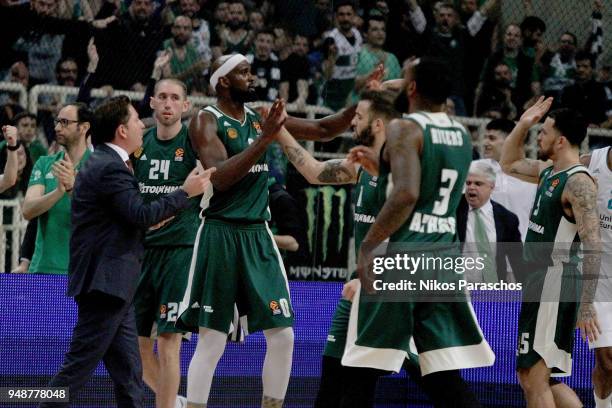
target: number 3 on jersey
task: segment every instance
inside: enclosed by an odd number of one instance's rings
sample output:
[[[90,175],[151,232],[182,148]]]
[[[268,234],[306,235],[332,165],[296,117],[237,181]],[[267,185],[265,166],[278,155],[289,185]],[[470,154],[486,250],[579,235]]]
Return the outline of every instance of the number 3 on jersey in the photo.
[[[448,183],[446,187],[440,187],[440,191],[439,194],[442,199],[434,202],[432,213],[436,215],[443,216],[447,213],[448,209],[449,202],[450,196],[455,184],[458,177],[458,172],[453,169],[442,169],[441,178],[440,184]]]
[[[162,174],[164,180],[168,180],[169,174],[170,160],[159,160],[154,159],[150,160],[151,166],[149,173],[149,180],[158,180],[160,174]]]

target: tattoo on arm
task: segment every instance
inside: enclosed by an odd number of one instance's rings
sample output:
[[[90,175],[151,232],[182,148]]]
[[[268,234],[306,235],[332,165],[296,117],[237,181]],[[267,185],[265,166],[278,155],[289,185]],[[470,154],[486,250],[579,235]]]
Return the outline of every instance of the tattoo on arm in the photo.
[[[537,183],[539,179],[539,175],[541,170],[541,166],[544,162],[538,160],[528,159],[524,158],[517,161],[512,165],[510,169],[509,174],[524,181],[533,183]]]
[[[599,222],[599,218],[597,210],[597,189],[591,178],[587,174],[579,173],[569,178],[566,185],[567,191],[567,198],[570,204],[576,223],[580,239],[583,245],[583,282],[582,303],[589,303],[594,300],[596,291],[601,262],[601,244]]]
[[[353,180],[353,173],[350,169],[346,168],[341,158],[336,160],[330,160],[326,162],[324,168],[319,174],[317,178],[321,183],[347,183]]]
[[[292,146],[284,145],[283,147],[286,155],[289,161],[297,167],[302,167],[305,163],[305,158],[304,149],[300,146]]]

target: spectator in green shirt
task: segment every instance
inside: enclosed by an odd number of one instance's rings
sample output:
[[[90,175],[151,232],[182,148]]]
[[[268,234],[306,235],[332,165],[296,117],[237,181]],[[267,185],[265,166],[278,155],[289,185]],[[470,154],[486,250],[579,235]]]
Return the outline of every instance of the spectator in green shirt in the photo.
[[[164,76],[176,78],[183,81],[187,86],[190,91],[194,88],[203,91],[203,72],[208,66],[208,62],[201,59],[197,50],[190,41],[192,36],[192,24],[190,19],[185,16],[178,16],[175,20],[172,27],[172,38],[165,40],[163,44],[164,51],[172,53],[169,64],[165,69]]]
[[[40,157],[34,166],[22,208],[24,218],[28,220],[38,217],[38,228],[34,252],[29,271],[33,273],[58,274],[67,274],[69,254],[70,224],[70,194],[73,188],[76,173],[90,155],[86,140],[90,130],[92,118],[92,114],[83,103],[65,105],[59,112],[55,122],[56,141],[65,149],[53,155]]]
[[[401,68],[397,59],[394,54],[387,52],[382,49],[386,39],[386,22],[383,16],[379,15],[370,16],[366,24],[367,29],[366,34],[366,42],[359,52],[356,70],[355,87],[351,93],[350,100],[352,104],[356,104],[359,100],[359,94],[365,85],[371,72],[380,64],[384,64],[385,72],[383,81],[401,78]]]

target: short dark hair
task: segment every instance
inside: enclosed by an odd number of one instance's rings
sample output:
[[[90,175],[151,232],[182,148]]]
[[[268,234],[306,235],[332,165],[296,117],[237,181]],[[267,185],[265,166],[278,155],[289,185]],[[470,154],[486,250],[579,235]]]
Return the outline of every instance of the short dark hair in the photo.
[[[552,111],[547,116],[554,120],[554,128],[558,130],[569,142],[573,146],[580,147],[587,134],[588,122],[582,114],[575,110],[566,108],[563,108]]]
[[[56,74],[60,72],[60,68],[62,64],[69,61],[74,62],[78,70],[78,64],[76,60],[72,57],[68,56],[69,57],[64,57],[59,60],[56,64],[55,70]]]
[[[94,120],[94,114],[85,103],[79,102],[75,102],[73,103],[69,103],[64,106],[72,106],[76,107],[77,111],[77,119],[79,123],[89,123],[90,126],[85,135],[88,136],[91,134]]]
[[[340,0],[334,4],[334,8],[333,9],[335,14],[337,12],[340,7],[349,6],[353,9],[354,13],[355,11],[355,4],[350,0]]]
[[[398,118],[400,115],[394,106],[394,101],[395,93],[388,91],[368,91],[361,92],[360,100],[370,102],[369,110],[371,114],[370,119],[377,116],[382,116],[385,120],[390,120],[394,118]]]
[[[252,38],[257,39],[258,36],[263,34],[267,35],[271,35],[273,38],[274,39],[276,37],[274,32],[272,28],[266,27],[264,27],[256,32],[254,37]]]
[[[561,36],[567,35],[571,37],[572,37],[573,41],[573,45],[575,46],[579,43],[578,42],[577,38],[575,34],[569,31],[565,31]]]
[[[369,30],[371,21],[375,21],[384,23],[386,28],[386,25],[387,21],[382,15],[378,14],[373,14],[375,15],[370,14],[366,22],[365,26],[365,30],[366,32]]]
[[[521,32],[524,32],[526,30],[534,31],[539,30],[542,32],[546,32],[546,25],[544,21],[538,17],[534,16],[526,16],[520,25]]]
[[[111,142],[114,138],[116,130],[120,125],[124,125],[128,122],[130,113],[129,108],[131,102],[128,96],[120,95],[111,98],[96,108],[95,113],[95,125],[92,137],[92,144],[97,145],[104,143]]]
[[[17,126],[20,120],[24,118],[28,118],[32,119],[37,122],[37,118],[34,114],[27,111],[22,111],[17,114],[13,117],[12,122],[14,126]]]
[[[592,68],[595,69],[596,67],[596,63],[595,59],[593,55],[587,51],[583,50],[579,50],[576,54],[574,58],[576,62],[581,61],[588,60],[590,63]]]
[[[440,104],[445,103],[450,94],[450,90],[452,85],[447,65],[440,58],[425,57],[420,59],[418,63],[413,68],[415,82],[417,91],[421,97],[430,102],[436,104]]]
[[[502,119],[494,119],[487,123],[486,130],[494,130],[499,131],[507,135],[512,131],[515,126],[514,122],[508,119]]]

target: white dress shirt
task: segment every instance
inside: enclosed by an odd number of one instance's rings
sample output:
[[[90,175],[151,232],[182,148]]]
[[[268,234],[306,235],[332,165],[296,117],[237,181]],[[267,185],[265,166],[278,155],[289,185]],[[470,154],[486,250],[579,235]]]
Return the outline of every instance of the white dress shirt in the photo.
[[[496,174],[495,188],[490,198],[500,204],[517,216],[519,220],[519,229],[521,236],[521,240],[524,242],[528,226],[531,211],[535,198],[537,188],[536,184],[526,182],[506,174],[502,170],[498,162],[492,159],[488,159]]]
[[[479,210],[480,212],[480,216],[484,224],[486,233],[490,247],[491,264],[495,266],[496,242],[496,231],[492,204],[489,199]],[[466,257],[474,257],[478,252],[478,247],[473,243],[476,243],[475,230],[475,224],[476,210],[470,206],[468,212],[466,227],[465,244],[463,254]],[[473,282],[483,282],[484,279],[481,271],[474,269],[472,270],[466,270],[466,280]]]
[[[496,232],[493,209],[490,199],[480,208],[480,214],[485,226],[487,237],[490,243],[496,243]],[[476,242],[475,231],[475,209],[470,206],[468,213],[466,229],[465,242]],[[492,245],[492,251],[496,248]]]

